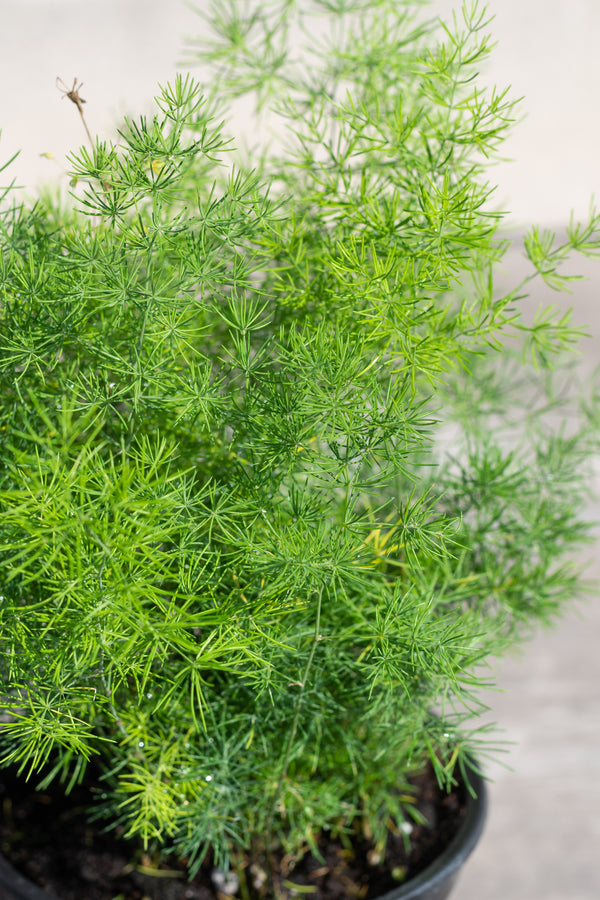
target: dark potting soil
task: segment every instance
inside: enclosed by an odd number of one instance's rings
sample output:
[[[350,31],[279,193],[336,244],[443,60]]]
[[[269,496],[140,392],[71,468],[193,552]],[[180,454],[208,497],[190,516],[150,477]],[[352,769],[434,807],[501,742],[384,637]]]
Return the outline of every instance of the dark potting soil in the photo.
[[[53,795],[51,790],[37,792],[5,771],[0,774],[0,849],[9,862],[33,882],[61,900],[228,900],[228,896],[213,885],[214,871],[209,858],[192,881],[187,881],[184,864],[168,862],[161,864],[160,875],[148,874],[154,863],[133,845],[120,840],[114,833],[104,833],[86,821],[82,810],[90,804],[90,789],[84,786],[76,787],[69,796]],[[462,785],[449,795],[440,791],[431,768],[424,775],[411,779],[417,798],[416,807],[427,820],[428,825],[414,825],[410,838],[410,852],[407,856],[403,835],[390,833],[384,858],[380,858],[359,830],[343,844],[322,832],[319,841],[320,859],[309,852],[289,871],[284,860],[276,861],[276,874],[281,896],[291,898],[308,897],[312,900],[368,900],[378,897],[419,873],[443,851],[456,832],[465,813],[466,791]],[[269,900],[263,893],[252,888],[261,867],[252,866],[245,872],[250,895],[258,900]]]

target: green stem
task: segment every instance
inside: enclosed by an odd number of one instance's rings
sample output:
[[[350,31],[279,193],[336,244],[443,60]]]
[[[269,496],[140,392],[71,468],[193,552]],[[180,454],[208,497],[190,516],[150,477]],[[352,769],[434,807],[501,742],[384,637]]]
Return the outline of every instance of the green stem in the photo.
[[[269,813],[266,830],[268,842],[267,847],[267,859],[270,860],[269,848],[271,844],[272,830],[276,807],[287,772],[288,766],[298,727],[301,709],[308,679],[314,658],[317,644],[322,640],[320,633],[323,587],[320,587],[318,595],[314,632],[311,648],[304,670],[297,699],[294,717],[287,741],[280,772],[275,790],[272,804]]]

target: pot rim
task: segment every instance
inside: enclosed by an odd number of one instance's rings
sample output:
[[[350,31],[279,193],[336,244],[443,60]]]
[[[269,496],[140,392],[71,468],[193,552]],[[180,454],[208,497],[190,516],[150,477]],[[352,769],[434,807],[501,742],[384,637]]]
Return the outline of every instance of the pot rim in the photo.
[[[441,887],[445,882],[452,883],[474,849],[483,831],[487,814],[488,802],[488,795],[484,776],[473,766],[468,766],[468,780],[475,794],[467,793],[466,813],[458,830],[442,853],[420,873],[405,883],[378,897],[377,900],[421,900],[427,896],[426,891],[432,892]]]
[[[8,862],[4,856],[0,855],[0,889],[5,888],[11,894],[3,895],[12,900],[56,900],[56,894],[50,893],[36,885],[22,874]]]

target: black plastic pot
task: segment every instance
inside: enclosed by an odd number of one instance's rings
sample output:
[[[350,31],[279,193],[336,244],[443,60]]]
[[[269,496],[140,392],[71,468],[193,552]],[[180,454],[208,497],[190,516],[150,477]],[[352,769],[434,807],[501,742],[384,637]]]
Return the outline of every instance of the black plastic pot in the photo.
[[[402,886],[383,895],[377,900],[445,900],[449,897],[461,870],[477,843],[483,831],[487,810],[487,794],[485,782],[478,774],[471,772],[469,776],[470,782],[476,794],[476,798],[468,797],[466,814],[458,831],[443,853],[429,866],[417,876]]]
[[[476,799],[469,797],[466,814],[459,830],[444,852],[425,870],[407,883],[382,896],[378,900],[447,900],[461,869],[474,848],[483,830],[487,807],[487,796],[485,782],[476,773],[471,773],[470,780],[476,794]],[[54,895],[40,889],[19,873],[0,856],[0,900],[61,900]]]
[[[40,889],[9,865],[4,858],[0,857],[0,900],[58,900],[54,895]]]

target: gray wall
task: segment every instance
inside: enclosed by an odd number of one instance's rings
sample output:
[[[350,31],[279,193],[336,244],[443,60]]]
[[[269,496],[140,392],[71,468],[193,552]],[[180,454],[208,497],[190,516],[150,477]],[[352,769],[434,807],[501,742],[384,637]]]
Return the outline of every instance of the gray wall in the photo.
[[[199,33],[202,20],[178,0],[0,0],[0,127],[4,130],[0,145],[0,160],[21,147],[22,155],[12,168],[20,182],[32,188],[39,178],[48,179],[59,171],[39,154],[50,151],[60,162],[68,150],[82,142],[82,132],[74,109],[68,101],[61,102],[54,82],[58,74],[68,83],[75,75],[85,83],[86,110],[92,132],[108,135],[122,112],[142,113],[150,109],[156,83],[174,77],[184,33]],[[499,85],[512,84],[515,96],[526,96],[521,109],[525,117],[504,148],[514,162],[500,164],[494,174],[499,186],[498,199],[511,213],[515,228],[533,221],[558,225],[566,221],[572,207],[584,214],[592,192],[600,198],[600,127],[596,104],[600,88],[600,4],[593,0],[491,0],[488,11],[496,17],[492,29],[499,43],[484,78]],[[449,0],[432,0],[431,12],[448,15],[458,4]],[[196,6],[205,7],[207,0],[196,0]]]

